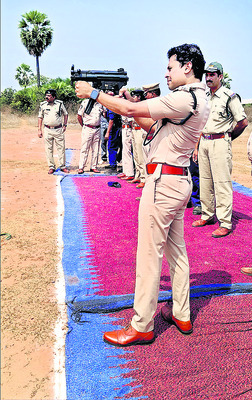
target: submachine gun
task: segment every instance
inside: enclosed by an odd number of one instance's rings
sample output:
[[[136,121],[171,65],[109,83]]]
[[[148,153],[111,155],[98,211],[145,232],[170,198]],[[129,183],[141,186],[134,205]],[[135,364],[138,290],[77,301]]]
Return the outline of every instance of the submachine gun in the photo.
[[[115,94],[119,94],[120,89],[127,84],[128,80],[127,72],[122,68],[120,68],[116,71],[110,71],[106,70],[102,71],[98,70],[89,70],[83,71],[79,69],[74,70],[74,65],[72,65],[71,70],[71,84],[76,81],[81,81],[92,82],[93,88],[105,91],[110,90],[114,92]],[[95,102],[96,101],[90,98],[85,111],[86,114],[90,114],[91,111]]]

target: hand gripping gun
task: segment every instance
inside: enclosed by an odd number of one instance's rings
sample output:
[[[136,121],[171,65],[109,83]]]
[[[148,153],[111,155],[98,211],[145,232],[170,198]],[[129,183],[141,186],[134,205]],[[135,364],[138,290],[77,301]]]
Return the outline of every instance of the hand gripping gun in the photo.
[[[76,81],[81,81],[92,82],[93,88],[98,89],[103,91],[110,90],[114,92],[115,94],[119,94],[120,89],[127,84],[128,80],[127,72],[122,68],[120,68],[116,71],[110,71],[106,70],[102,71],[96,70],[89,70],[83,71],[79,69],[74,70],[74,65],[72,65],[71,70],[71,84]],[[95,102],[96,101],[90,98],[85,111],[86,114],[90,114],[91,111]]]

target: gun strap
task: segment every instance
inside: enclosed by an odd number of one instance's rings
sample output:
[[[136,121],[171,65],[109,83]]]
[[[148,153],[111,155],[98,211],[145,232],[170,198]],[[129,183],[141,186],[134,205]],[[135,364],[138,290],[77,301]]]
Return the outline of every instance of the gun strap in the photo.
[[[149,144],[156,136],[162,128],[164,126],[168,123],[168,122],[173,124],[174,125],[181,125],[185,124],[185,122],[189,120],[194,113],[192,111],[188,114],[189,115],[179,122],[175,122],[168,118],[164,118],[162,119],[162,123],[159,129],[152,135],[150,133],[155,124],[157,124],[158,121],[157,121],[151,126],[147,135],[144,140],[143,145],[145,146]],[[197,106],[197,99],[195,94],[192,88],[190,88],[188,92],[192,95],[194,103],[193,106],[193,110],[195,110]]]

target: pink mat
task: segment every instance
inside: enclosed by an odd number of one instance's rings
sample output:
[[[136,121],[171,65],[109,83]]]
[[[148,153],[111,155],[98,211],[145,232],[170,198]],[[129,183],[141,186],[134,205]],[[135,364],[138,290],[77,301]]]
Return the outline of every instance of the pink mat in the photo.
[[[87,178],[82,179],[74,178],[74,182],[79,192],[85,226],[91,244],[92,254],[90,261],[94,267],[93,273],[98,279],[100,287],[97,294],[104,295],[134,293],[135,263],[137,243],[137,217],[139,202],[135,199],[141,195],[141,191],[131,184],[113,177],[107,177]],[[225,238],[217,239],[211,236],[212,231],[218,227],[218,223],[202,228],[192,228],[191,223],[199,217],[192,215],[192,209],[187,209],[185,213],[185,237],[191,272],[191,286],[215,284],[227,284],[241,282],[248,282],[248,277],[240,273],[240,267],[251,265],[252,198],[235,192],[234,194],[233,233]],[[160,290],[171,290],[169,272],[166,261],[164,259]],[[109,187],[106,183],[109,181],[121,182],[122,188]]]
[[[133,346],[122,350],[124,355],[119,355],[117,347],[108,346],[110,356],[117,358],[122,371],[121,376],[132,380],[130,393],[118,398],[129,399],[147,398],[151,400],[225,400],[239,398],[243,400],[251,399],[251,332],[252,328],[251,295],[211,296],[191,299],[192,320],[194,328],[193,334],[185,337],[173,326],[162,320],[159,311],[163,304],[159,304],[155,318],[156,341],[151,346]],[[73,178],[78,191],[83,211],[83,225],[91,246],[90,264],[94,267],[92,272],[99,284],[98,295],[107,296],[134,293],[136,245],[137,247],[137,214],[139,203],[136,199],[142,192],[126,182],[121,181],[122,188],[112,188],[107,185],[108,181],[120,181],[113,177],[82,178]],[[252,198],[235,192],[234,194],[233,233],[227,237],[220,239],[212,238],[211,233],[218,225],[192,229],[191,224],[198,217],[192,215],[192,209],[187,209],[185,215],[185,237],[191,270],[191,286],[240,283],[252,282],[251,278],[240,273],[241,266],[251,266],[251,250]],[[127,309],[110,315],[119,319],[113,325],[124,326],[133,315],[133,309]],[[171,290],[168,266],[164,260],[160,290]]]

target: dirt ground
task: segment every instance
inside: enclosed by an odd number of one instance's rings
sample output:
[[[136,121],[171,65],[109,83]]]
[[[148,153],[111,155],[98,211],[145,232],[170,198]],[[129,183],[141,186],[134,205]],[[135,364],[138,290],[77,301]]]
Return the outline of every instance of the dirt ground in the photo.
[[[63,218],[57,207],[57,190],[60,180],[55,176],[48,175],[43,142],[37,135],[37,118],[31,117],[26,119],[2,112],[1,146],[1,181],[2,185],[1,206],[1,234],[6,233],[11,235],[9,241],[7,235],[1,235],[1,299],[1,400],[55,399],[55,382],[58,371],[55,362],[56,353],[65,349],[59,349],[54,329],[60,320],[63,337],[67,331],[65,302],[58,303],[56,286],[59,281],[60,245],[58,238],[59,217]],[[252,122],[239,138],[233,142],[233,180],[252,189],[251,166],[247,156],[247,141],[252,128]],[[72,172],[76,171],[80,145],[80,128],[72,117],[68,126],[66,136],[66,147],[76,149]]]

